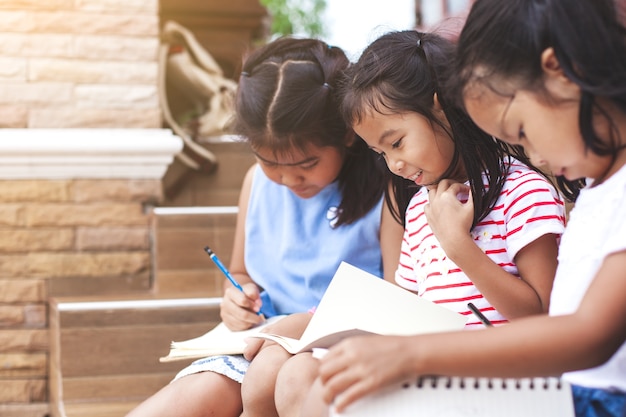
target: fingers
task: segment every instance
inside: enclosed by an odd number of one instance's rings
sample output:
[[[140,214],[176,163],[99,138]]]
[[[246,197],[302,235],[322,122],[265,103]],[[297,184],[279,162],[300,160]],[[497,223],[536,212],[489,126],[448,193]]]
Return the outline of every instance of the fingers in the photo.
[[[364,372],[359,367],[354,364],[350,366],[347,361],[343,363],[346,365],[338,368],[335,364],[340,362],[341,358],[336,362],[333,360],[329,365],[324,361],[320,368],[320,380],[322,383],[322,397],[325,402],[332,405],[337,412],[341,412],[349,405],[360,398],[374,391],[377,385],[374,382],[375,375],[370,372]]]
[[[243,355],[249,362],[257,355],[264,343],[264,339],[249,338],[245,340],[247,344],[244,350]]]
[[[220,307],[220,315],[223,322],[232,330],[243,330],[251,327],[263,321],[263,317],[256,313],[260,308],[260,298],[258,295],[258,288],[255,294],[254,290],[248,290],[244,285],[244,289],[247,293],[242,292],[233,287],[225,290]],[[246,295],[250,294],[258,299],[251,299]]]
[[[257,313],[261,308],[262,304],[259,288],[256,284],[249,283],[243,285],[243,292],[247,299],[242,307],[249,309]]]
[[[321,395],[323,400],[328,404],[332,404],[340,412],[353,402],[385,386],[411,376],[405,359],[413,350],[413,345],[404,338],[389,339],[392,336],[365,336],[361,337],[350,337],[330,348],[327,353],[321,360],[319,370],[319,379],[322,385]]]
[[[345,346],[348,343],[341,343],[330,349],[321,361],[319,369],[319,377],[323,387],[322,393],[324,401],[330,404],[337,401],[339,395],[342,399],[343,403],[350,402],[351,397],[350,392],[354,389],[356,370],[350,366],[353,362],[350,348]]]
[[[372,385],[365,383],[365,380],[360,380],[350,385],[347,389],[337,396],[332,404],[337,413],[340,413],[344,411],[346,407],[347,407],[355,401],[373,392]]]
[[[443,179],[438,184],[434,185],[428,189],[430,199],[434,196],[439,195],[446,193],[449,193],[453,195],[468,195],[471,191],[469,185],[452,180],[448,179]]]

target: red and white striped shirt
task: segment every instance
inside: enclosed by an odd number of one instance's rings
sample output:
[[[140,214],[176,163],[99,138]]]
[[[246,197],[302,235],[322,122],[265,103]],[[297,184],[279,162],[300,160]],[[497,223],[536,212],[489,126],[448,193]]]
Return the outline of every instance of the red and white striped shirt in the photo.
[[[562,234],[565,226],[565,210],[563,201],[552,185],[541,175],[519,162],[509,164],[509,172],[503,188],[494,208],[471,232],[475,242],[491,260],[513,275],[520,276],[513,259],[519,250],[545,234]],[[423,187],[413,197],[406,211],[406,223],[399,264],[395,278],[399,285],[415,292],[422,297],[469,317],[467,327],[484,326],[472,314],[466,305],[471,301],[494,324],[499,324],[507,321],[484,297],[465,274],[447,257],[426,221],[423,208],[428,201],[428,191]]]

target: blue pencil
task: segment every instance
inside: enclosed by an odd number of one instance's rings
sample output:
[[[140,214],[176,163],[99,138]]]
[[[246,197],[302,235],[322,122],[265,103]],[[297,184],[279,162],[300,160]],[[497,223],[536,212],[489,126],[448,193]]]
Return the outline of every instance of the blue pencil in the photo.
[[[219,259],[215,253],[207,246],[204,249],[206,252],[217,266],[227,278],[231,283],[234,287],[243,292],[242,286],[238,283],[228,270]]]
[[[235,288],[242,292],[244,292],[242,287],[235,279],[213,251],[207,246],[205,246],[204,250],[211,258],[216,265],[227,278]],[[261,316],[261,310],[255,313]]]

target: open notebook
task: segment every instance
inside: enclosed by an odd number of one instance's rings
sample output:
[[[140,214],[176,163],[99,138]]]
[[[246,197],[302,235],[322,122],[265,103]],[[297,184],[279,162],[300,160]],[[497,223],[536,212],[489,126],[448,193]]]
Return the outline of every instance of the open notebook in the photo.
[[[352,335],[367,334],[406,335],[437,332],[462,329],[467,321],[466,317],[424,299],[406,290],[347,263],[341,262],[316,311],[299,340],[263,332],[265,327],[285,316],[279,316],[271,318],[261,325],[245,331],[231,331],[222,323],[202,336],[184,341],[171,343],[170,351],[167,356],[160,358],[160,362],[165,362],[224,354],[241,354],[246,345],[246,338],[255,337],[273,340],[291,353],[306,351],[321,347],[326,348],[344,338]]]
[[[249,337],[269,339],[279,344],[289,352],[293,354],[318,348],[327,348],[349,336],[364,334],[409,335],[457,330],[462,329],[467,321],[466,317],[434,303],[345,262],[342,261],[322,298],[311,320],[299,340],[262,332],[257,332]]]
[[[244,331],[234,331],[230,330],[226,327],[225,323],[221,322],[207,333],[195,338],[183,341],[172,341],[168,355],[160,358],[160,362],[168,362],[182,360],[203,358],[209,356],[242,354],[247,344],[246,338],[263,330],[266,326],[270,325],[286,316],[280,315],[268,319],[260,325]]]
[[[363,398],[348,406],[344,412],[336,413],[331,406],[330,417],[378,417],[382,416],[405,417],[569,417],[575,417],[570,385],[558,378],[525,378],[521,379],[438,377],[422,377],[413,381],[393,386]]]

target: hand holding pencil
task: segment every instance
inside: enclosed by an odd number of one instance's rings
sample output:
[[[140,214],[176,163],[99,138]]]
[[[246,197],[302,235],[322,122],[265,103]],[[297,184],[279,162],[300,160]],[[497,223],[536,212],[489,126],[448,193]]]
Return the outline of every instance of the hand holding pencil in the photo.
[[[257,285],[251,282],[243,284],[239,283],[211,249],[207,245],[204,249],[211,259],[233,286],[225,289],[220,308],[220,314],[223,322],[232,330],[243,330],[249,328],[262,322],[265,318],[260,314],[261,303],[262,305],[259,289]]]

